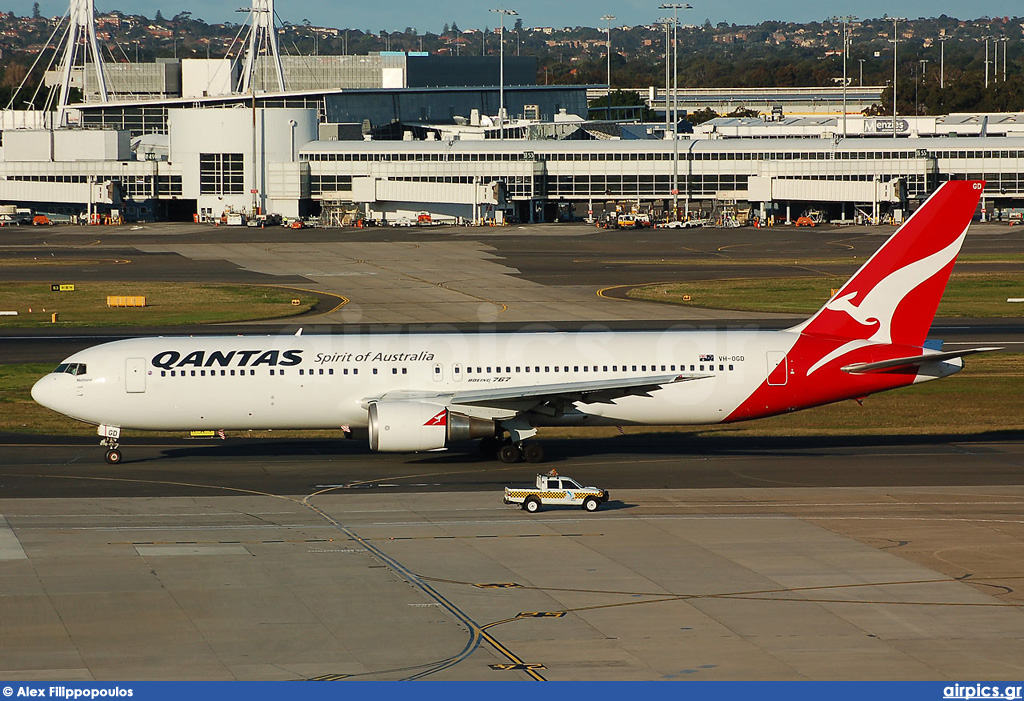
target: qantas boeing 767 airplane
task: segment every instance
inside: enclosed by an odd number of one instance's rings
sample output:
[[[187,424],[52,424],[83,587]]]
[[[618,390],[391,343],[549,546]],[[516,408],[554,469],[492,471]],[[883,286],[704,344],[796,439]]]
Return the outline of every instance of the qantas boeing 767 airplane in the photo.
[[[783,331],[713,331],[490,333],[463,334],[158,337],[109,342],[75,353],[33,386],[32,397],[41,405],[97,427],[109,463],[121,462],[118,443],[122,430],[269,429],[367,429],[371,450],[401,452],[430,451],[479,437],[483,448],[506,462],[543,460],[543,449],[531,439],[539,427],[558,425],[667,425],[728,423],[785,413],[944,377],[962,369],[962,356],[994,348],[943,352],[925,339],[983,190],[983,181],[953,181],[943,184],[814,316],[801,324]]]

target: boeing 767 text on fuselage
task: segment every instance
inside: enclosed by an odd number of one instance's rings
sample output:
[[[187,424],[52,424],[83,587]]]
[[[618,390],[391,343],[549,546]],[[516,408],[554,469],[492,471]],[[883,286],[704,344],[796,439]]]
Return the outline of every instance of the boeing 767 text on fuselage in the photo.
[[[542,426],[719,424],[772,416],[944,377],[962,369],[964,355],[991,349],[983,348],[943,352],[925,339],[983,190],[983,181],[953,181],[943,184],[814,316],[799,325],[783,331],[694,331],[176,337],[141,338],[102,344],[72,355],[34,385],[31,395],[39,404],[78,420],[97,425],[108,463],[122,460],[118,445],[122,430],[275,429],[367,429],[370,447],[377,451],[409,452],[433,450],[475,438],[506,462],[543,460],[540,444],[530,440]]]

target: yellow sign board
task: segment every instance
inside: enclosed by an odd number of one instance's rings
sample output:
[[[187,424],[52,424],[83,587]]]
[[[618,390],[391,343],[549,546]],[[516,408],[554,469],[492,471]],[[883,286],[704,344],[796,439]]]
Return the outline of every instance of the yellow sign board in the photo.
[[[56,291],[60,292],[69,291],[75,291],[75,284],[51,284],[51,291]]]
[[[146,307],[146,296],[107,295],[107,307]]]

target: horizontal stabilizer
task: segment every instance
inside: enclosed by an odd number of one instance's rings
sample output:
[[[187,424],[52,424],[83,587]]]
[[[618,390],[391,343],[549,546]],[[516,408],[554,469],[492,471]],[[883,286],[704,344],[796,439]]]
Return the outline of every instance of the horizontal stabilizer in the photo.
[[[928,363],[947,360],[977,353],[997,351],[1002,349],[998,347],[984,347],[954,351],[931,353],[915,356],[904,357],[881,361],[865,363],[855,363],[841,367],[841,371],[853,374],[862,374],[888,371],[898,369],[919,366]]]

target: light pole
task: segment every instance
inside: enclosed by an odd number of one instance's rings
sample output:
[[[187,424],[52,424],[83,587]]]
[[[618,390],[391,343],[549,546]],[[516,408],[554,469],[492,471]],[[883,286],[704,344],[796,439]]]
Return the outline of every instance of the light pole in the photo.
[[[665,134],[667,138],[670,127],[670,112],[669,105],[670,83],[670,45],[671,41],[670,36],[670,31],[672,20],[669,18],[661,18],[657,22],[664,26],[665,32]]]
[[[673,13],[672,41],[673,47],[673,84],[672,88],[673,110],[672,134],[673,140],[673,172],[672,185],[673,207],[673,218],[678,219],[678,196],[679,192],[678,171],[678,161],[679,157],[678,150],[678,9],[693,9],[689,3],[663,3],[658,8],[664,10],[671,9]],[[688,211],[688,194],[687,192],[686,205]]]
[[[944,44],[950,38],[947,36],[941,36],[937,38],[940,43],[940,90],[944,90]]]
[[[863,88],[863,64],[865,59],[862,58],[858,59],[859,65],[859,86]]]
[[[617,18],[613,15],[607,14],[601,17],[601,20],[607,22],[607,106],[606,119],[610,119],[611,105],[611,82],[610,78],[611,62],[611,45],[610,36],[611,22]]]
[[[893,116],[892,120],[893,134],[893,138],[897,139],[897,62],[898,40],[898,31],[897,24],[901,21],[906,21],[906,18],[896,17],[890,17],[889,20],[893,21],[894,27],[894,35],[893,40],[894,44],[893,67]]]
[[[842,125],[843,137],[846,138],[847,134],[847,57],[849,45],[848,23],[859,19],[855,16],[847,15],[835,19],[842,22],[842,32],[843,44],[842,48],[843,62],[843,118]]]
[[[926,74],[928,59],[919,59],[918,63],[920,64],[921,70],[919,80],[916,82],[923,85]],[[919,114],[918,109],[918,86],[915,84],[915,115]]]
[[[1007,47],[1008,37],[1002,36],[999,40],[1003,45],[1003,71],[1002,82],[1006,82],[1007,51]],[[998,63],[996,69],[998,72]],[[998,60],[998,54],[997,56],[997,62]]]
[[[984,85],[987,90],[989,86],[989,66],[990,62],[989,57],[989,42],[990,36],[984,36],[980,37],[985,41],[985,80]]]
[[[502,140],[504,136],[504,90],[503,86],[504,80],[503,57],[503,21],[505,16],[518,16],[518,13],[512,9],[499,8],[489,10],[499,14],[500,19],[499,40],[499,112],[498,116],[499,130],[499,140]]]

